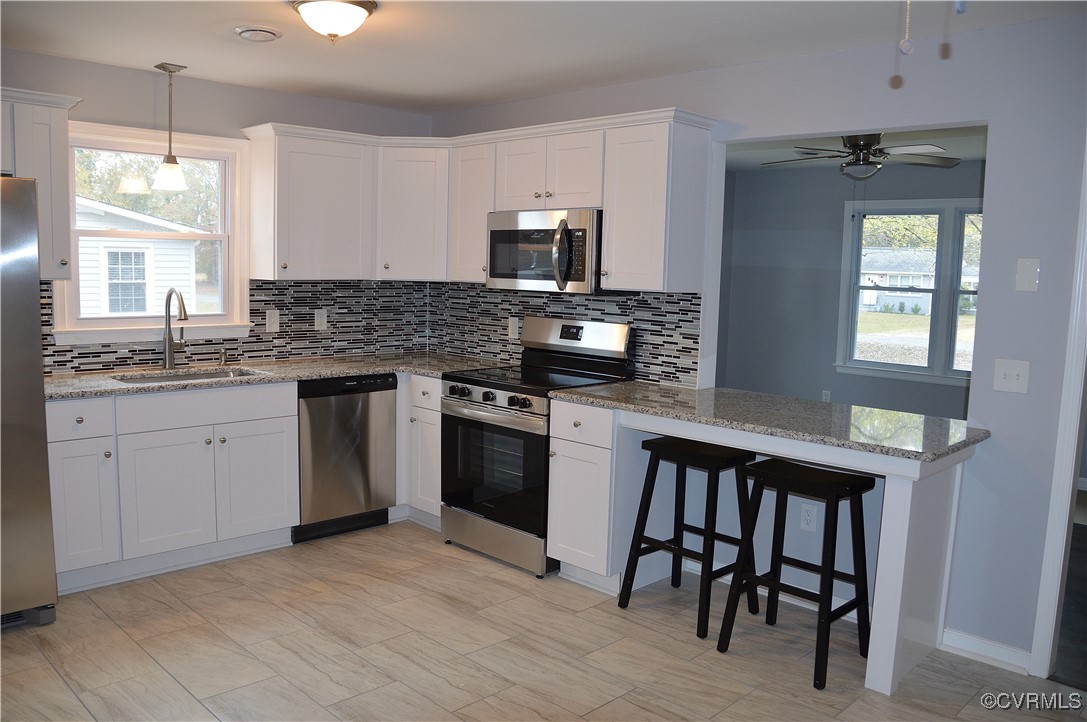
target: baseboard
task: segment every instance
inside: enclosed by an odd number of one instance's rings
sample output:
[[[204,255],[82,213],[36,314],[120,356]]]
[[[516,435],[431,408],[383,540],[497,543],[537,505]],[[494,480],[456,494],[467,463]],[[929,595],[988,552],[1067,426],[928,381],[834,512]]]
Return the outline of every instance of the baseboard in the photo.
[[[566,564],[560,564],[558,576],[570,580],[587,587],[612,596],[618,596],[622,576],[618,574],[608,577]]]
[[[945,628],[940,642],[936,648],[1023,675],[1027,675],[1031,658],[1031,651],[1009,646],[952,629]]]
[[[410,520],[437,532],[441,532],[441,522],[440,517],[410,506],[402,505],[390,510],[390,524],[394,521]],[[398,513],[394,516],[393,512],[395,509]],[[399,513],[400,510],[404,510],[402,514]]]

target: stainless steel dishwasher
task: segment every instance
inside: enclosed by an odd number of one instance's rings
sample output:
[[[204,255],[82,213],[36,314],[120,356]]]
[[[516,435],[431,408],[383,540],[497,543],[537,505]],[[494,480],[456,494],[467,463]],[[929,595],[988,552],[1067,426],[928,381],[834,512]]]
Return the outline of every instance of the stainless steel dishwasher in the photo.
[[[396,504],[396,377],[393,373],[302,381],[298,383],[301,524],[292,530],[292,542],[298,542],[388,522],[388,508]]]

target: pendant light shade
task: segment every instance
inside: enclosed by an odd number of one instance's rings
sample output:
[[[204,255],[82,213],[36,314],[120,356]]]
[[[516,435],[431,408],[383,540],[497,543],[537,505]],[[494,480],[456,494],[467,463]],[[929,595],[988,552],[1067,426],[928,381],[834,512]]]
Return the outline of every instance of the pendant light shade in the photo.
[[[333,44],[339,38],[354,33],[377,8],[377,3],[371,0],[292,0],[292,5],[309,27],[319,34],[327,36]]]
[[[154,67],[168,74],[168,96],[169,100],[168,125],[168,151],[155,175],[152,188],[159,191],[187,191],[187,185],[181,168],[172,150],[173,81],[173,75],[187,67],[163,62]]]
[[[117,192],[124,194],[145,195],[150,193],[146,180],[142,175],[133,174],[123,177],[118,186]]]

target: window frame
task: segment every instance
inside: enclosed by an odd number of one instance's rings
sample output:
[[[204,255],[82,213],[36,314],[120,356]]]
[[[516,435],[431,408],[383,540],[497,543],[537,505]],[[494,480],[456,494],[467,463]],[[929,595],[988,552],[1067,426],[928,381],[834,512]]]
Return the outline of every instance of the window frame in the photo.
[[[153,299],[153,288],[147,279],[153,276],[155,267],[153,247],[149,244],[142,246],[127,246],[111,243],[102,243],[99,249],[99,254],[102,259],[102,267],[106,271],[104,281],[100,288],[100,302],[103,308],[107,309],[108,317],[124,317],[121,313],[113,314],[109,309],[111,284],[115,282],[109,279],[109,254],[113,252],[126,253],[138,253],[143,254],[144,268],[144,278],[142,282],[144,290],[144,301],[149,310]],[[121,283],[130,283],[133,281],[117,281]]]
[[[207,158],[224,162],[222,234],[200,234],[200,239],[222,238],[223,309],[221,313],[200,315],[182,323],[189,339],[244,338],[250,331],[248,294],[249,278],[248,256],[249,244],[249,144],[248,140],[191,134],[173,133],[174,154],[180,157]],[[81,233],[75,223],[75,176],[74,147],[161,155],[168,135],[161,131],[74,121],[70,121],[68,151],[69,181],[67,201],[69,205],[73,265],[71,280],[54,282],[54,324],[51,332],[58,344],[104,343],[160,340],[165,321],[162,316],[80,318],[79,264],[78,243]],[[119,232],[109,234],[112,241],[126,236],[150,239],[160,234]],[[87,229],[82,234],[103,234]],[[179,235],[165,234],[172,239],[180,239]]]
[[[945,199],[867,200],[862,208],[849,201],[844,203],[843,226],[843,246],[836,371],[843,373],[962,386],[968,386],[972,372],[954,368],[955,321],[961,289],[961,280],[965,217],[970,214],[983,214],[983,200],[979,198],[950,198]],[[854,222],[855,215],[939,215],[939,221],[933,289],[904,288],[902,293],[931,293],[931,308],[927,367],[853,359],[856,337],[859,292],[869,286],[860,285],[860,272],[863,224]]]

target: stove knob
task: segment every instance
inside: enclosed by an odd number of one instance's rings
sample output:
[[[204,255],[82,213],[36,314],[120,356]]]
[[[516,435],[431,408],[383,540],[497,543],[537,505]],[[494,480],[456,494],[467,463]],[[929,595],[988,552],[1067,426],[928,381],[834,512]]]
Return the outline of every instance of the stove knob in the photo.
[[[461,386],[458,390],[457,395],[462,398],[467,398],[471,396],[471,389],[467,386]]]
[[[448,392],[449,396],[458,396],[459,386],[454,384],[449,387]]]
[[[482,401],[487,402],[492,402],[496,400],[496,396],[495,392],[491,391],[484,391],[482,394]]]
[[[519,398],[518,406],[523,409],[529,409],[533,407],[533,402],[531,398],[527,397]]]
[[[510,395],[507,399],[507,406],[513,407],[518,406],[521,401],[519,397],[514,395]]]

